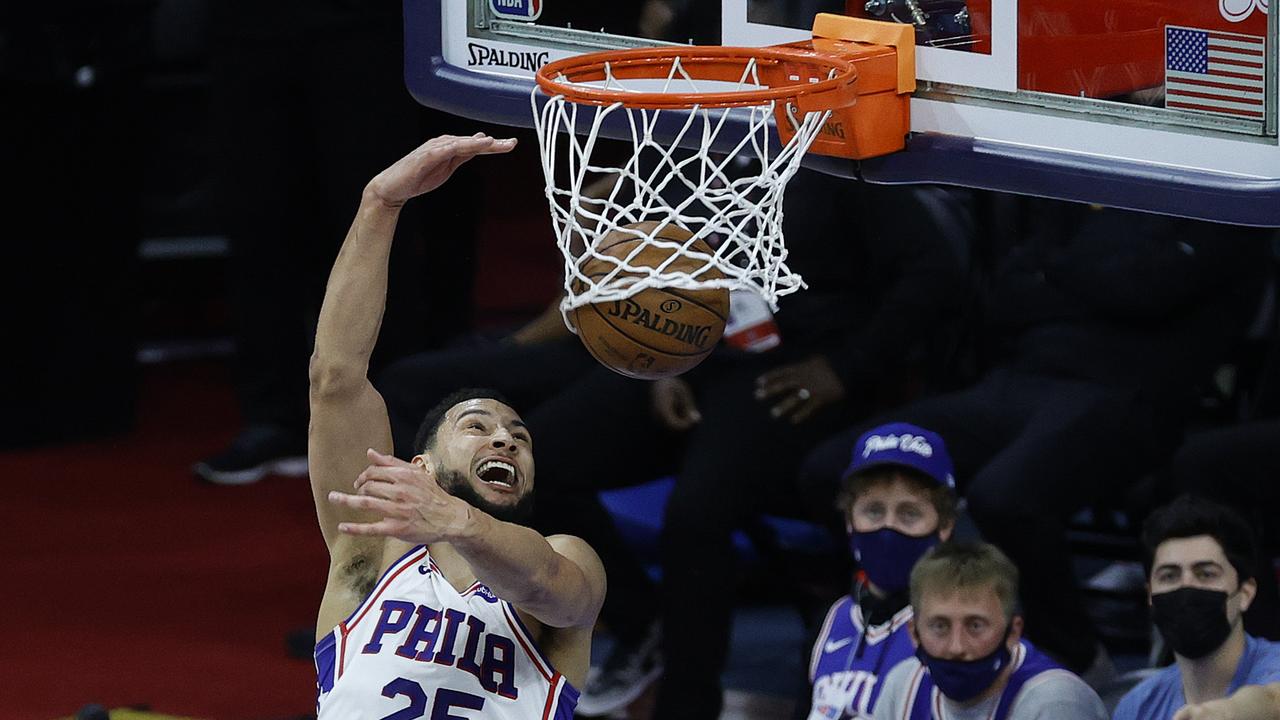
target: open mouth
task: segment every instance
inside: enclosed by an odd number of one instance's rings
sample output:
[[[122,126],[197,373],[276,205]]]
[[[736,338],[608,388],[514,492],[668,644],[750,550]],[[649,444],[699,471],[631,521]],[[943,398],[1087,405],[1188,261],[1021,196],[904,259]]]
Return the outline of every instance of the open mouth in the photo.
[[[514,465],[504,460],[491,459],[482,463],[477,470],[477,476],[486,484],[502,490],[510,491],[514,489],[516,480],[516,469]]]

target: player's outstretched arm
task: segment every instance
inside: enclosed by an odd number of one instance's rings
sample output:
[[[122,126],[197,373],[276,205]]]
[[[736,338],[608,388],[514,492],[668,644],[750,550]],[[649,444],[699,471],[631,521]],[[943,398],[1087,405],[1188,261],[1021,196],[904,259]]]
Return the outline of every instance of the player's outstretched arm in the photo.
[[[332,492],[329,499],[336,505],[356,511],[369,512],[381,518],[372,522],[343,522],[340,531],[358,537],[393,537],[412,543],[448,542],[467,560],[478,579],[498,595],[546,625],[558,628],[590,628],[595,621],[605,596],[605,571],[596,553],[581,539],[564,535],[547,538],[528,528],[496,519],[441,489],[429,465],[417,461],[410,463],[370,450],[367,455],[371,464],[357,479],[357,494]]]
[[[514,148],[515,140],[498,140],[479,134],[470,137],[440,136],[423,144],[372,179],[363,193],[357,214],[340,250],[330,275],[318,323],[314,350],[310,366],[310,394],[311,416],[308,453],[313,492],[321,529],[332,556],[343,541],[337,529],[339,521],[365,519],[360,515],[326,502],[330,490],[349,488],[366,463],[365,448],[391,449],[391,434],[384,402],[367,378],[368,364],[379,332],[385,304],[390,248],[401,207],[410,199],[439,187],[463,163],[480,154],[504,153]]]

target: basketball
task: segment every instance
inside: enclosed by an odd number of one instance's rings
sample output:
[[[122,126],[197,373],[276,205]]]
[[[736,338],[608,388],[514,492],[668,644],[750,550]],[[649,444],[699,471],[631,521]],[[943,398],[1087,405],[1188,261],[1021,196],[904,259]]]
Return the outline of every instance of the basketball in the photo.
[[[572,310],[569,315],[583,344],[599,362],[619,373],[633,378],[650,380],[675,376],[692,369],[713,351],[724,330],[730,304],[730,292],[725,288],[704,289],[650,288],[624,300],[593,303]],[[623,260],[643,243],[643,239],[619,230],[603,236],[594,248],[597,253]],[[658,267],[677,250],[659,246],[648,246],[628,262],[631,267]],[[583,275],[595,281],[606,276],[617,266],[608,260],[589,255],[581,266]],[[689,231],[669,223],[655,237],[684,244],[693,235]],[[666,269],[672,271],[694,272],[703,265],[703,261],[679,256]],[[624,226],[648,234],[658,222],[645,222]],[[690,248],[711,256],[715,251],[699,238]],[[725,275],[712,266],[700,275],[699,279],[721,279]],[[619,278],[639,275],[622,271]]]

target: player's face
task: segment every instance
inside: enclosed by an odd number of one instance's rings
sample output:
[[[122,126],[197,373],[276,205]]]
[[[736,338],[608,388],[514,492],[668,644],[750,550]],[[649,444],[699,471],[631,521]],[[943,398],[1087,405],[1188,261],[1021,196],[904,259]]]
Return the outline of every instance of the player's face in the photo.
[[[919,641],[929,655],[946,660],[975,660],[991,655],[1003,641],[1011,650],[1020,638],[1021,620],[1016,616],[1010,621],[1006,619],[1000,600],[993,587],[966,589],[949,593],[926,592],[922,595],[920,605],[915,608],[914,624]]]
[[[850,508],[850,522],[853,530],[859,532],[873,532],[887,527],[909,536],[921,537],[944,529],[943,540],[950,535],[950,527],[939,529],[939,518],[936,508],[925,494],[898,477],[889,482],[872,485],[860,492]]]
[[[524,502],[532,493],[534,481],[534,467],[531,435],[517,413],[507,405],[491,399],[472,399],[458,404],[448,410],[438,430],[431,455],[443,488],[452,494],[460,495],[481,509],[501,517]],[[459,485],[465,486],[469,491],[460,491]]]

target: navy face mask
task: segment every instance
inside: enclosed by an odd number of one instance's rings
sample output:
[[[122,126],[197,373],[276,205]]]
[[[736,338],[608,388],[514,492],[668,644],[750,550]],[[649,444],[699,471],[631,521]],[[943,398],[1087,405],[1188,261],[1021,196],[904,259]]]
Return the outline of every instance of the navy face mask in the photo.
[[[855,558],[871,582],[879,589],[890,594],[908,589],[911,570],[917,561],[930,549],[942,541],[937,532],[921,537],[911,537],[891,528],[886,527],[872,532],[853,531],[850,536],[850,547]]]
[[[963,703],[973,699],[991,687],[1000,673],[1010,663],[1011,655],[1006,645],[1008,630],[1005,637],[991,654],[976,660],[966,661],[941,659],[930,655],[925,651],[922,644],[917,646],[916,657],[928,668],[932,681],[945,696],[952,700]]]

